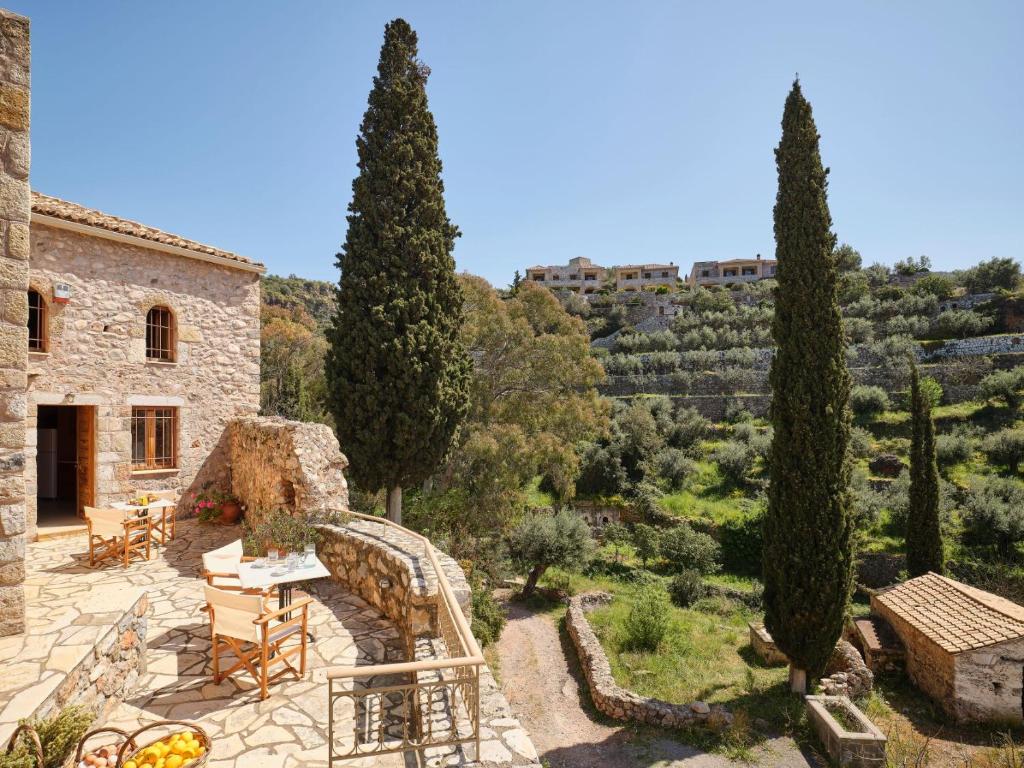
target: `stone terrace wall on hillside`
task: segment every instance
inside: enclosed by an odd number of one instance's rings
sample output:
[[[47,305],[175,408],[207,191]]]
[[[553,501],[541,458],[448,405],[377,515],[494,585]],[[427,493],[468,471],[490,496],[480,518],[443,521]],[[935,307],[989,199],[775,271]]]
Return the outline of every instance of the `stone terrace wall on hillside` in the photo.
[[[343,470],[348,464],[331,429],[327,425],[299,422],[267,417],[244,417],[231,422],[228,431],[228,445],[231,491],[248,506],[247,515],[252,522],[262,515],[281,508],[293,514],[319,511],[342,511],[348,509],[348,492]]]
[[[947,341],[938,347],[924,352],[922,356],[927,360],[932,360],[952,357],[975,356],[983,356],[1016,352],[1024,352],[1024,335],[1016,334],[972,338]]]
[[[586,593],[570,598],[566,621],[568,631],[575,647],[596,708],[609,717],[673,728],[715,722],[720,726],[731,722],[731,715],[725,710],[717,707],[713,709],[705,702],[697,701],[690,704],[674,704],[650,697],[643,697],[616,684],[607,657],[585,614],[588,609],[608,602],[612,597],[604,593]]]
[[[0,636],[21,633],[24,629],[24,599],[26,507],[24,469],[26,463],[25,444],[27,410],[25,391],[27,383],[28,349],[28,316],[30,192],[29,183],[30,147],[30,48],[28,19],[0,9],[0,146],[3,150],[0,172]]]

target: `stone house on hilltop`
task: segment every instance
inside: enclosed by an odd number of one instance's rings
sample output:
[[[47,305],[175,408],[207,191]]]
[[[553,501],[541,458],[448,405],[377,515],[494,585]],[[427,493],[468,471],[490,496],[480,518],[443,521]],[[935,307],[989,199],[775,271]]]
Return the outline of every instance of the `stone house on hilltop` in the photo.
[[[265,267],[243,257],[59,199],[32,192],[31,203],[28,306],[28,348],[25,457],[26,531],[31,541],[38,525],[75,524],[85,505],[106,505],[138,490],[164,488],[187,489],[207,479],[203,466],[223,468],[223,462],[208,462],[220,446],[227,423],[234,418],[256,414],[259,408],[260,276]]]
[[[871,612],[888,622],[904,646],[906,670],[914,684],[933,699],[952,717],[959,721],[996,721],[1021,723],[1024,718],[1024,608],[1003,598],[931,572],[871,596]]]

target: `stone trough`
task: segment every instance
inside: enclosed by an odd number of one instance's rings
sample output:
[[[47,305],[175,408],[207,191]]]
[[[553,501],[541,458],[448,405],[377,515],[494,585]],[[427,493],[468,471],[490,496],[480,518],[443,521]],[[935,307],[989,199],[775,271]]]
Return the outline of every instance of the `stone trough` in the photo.
[[[812,726],[832,762],[843,768],[876,768],[885,764],[886,737],[859,709],[850,699],[844,696],[807,696],[805,700],[809,719]]]

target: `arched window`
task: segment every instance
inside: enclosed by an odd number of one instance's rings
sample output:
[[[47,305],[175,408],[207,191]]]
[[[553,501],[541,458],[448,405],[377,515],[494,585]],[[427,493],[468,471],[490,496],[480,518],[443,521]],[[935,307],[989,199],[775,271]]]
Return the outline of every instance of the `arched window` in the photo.
[[[174,318],[172,312],[166,306],[154,306],[148,311],[146,321],[146,358],[155,361],[171,362],[175,361],[175,337]]]
[[[31,288],[28,292],[28,344],[31,351],[43,352],[47,351],[48,342],[47,335],[47,307],[45,301],[40,293]]]

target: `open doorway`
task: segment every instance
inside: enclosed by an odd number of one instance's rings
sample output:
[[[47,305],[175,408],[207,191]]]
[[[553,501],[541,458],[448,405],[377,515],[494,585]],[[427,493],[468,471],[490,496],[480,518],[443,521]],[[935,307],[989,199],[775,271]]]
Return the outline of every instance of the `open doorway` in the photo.
[[[94,504],[94,434],[95,406],[54,406],[40,405],[38,409],[37,472],[37,524],[40,529],[80,525],[84,523],[84,507]]]

